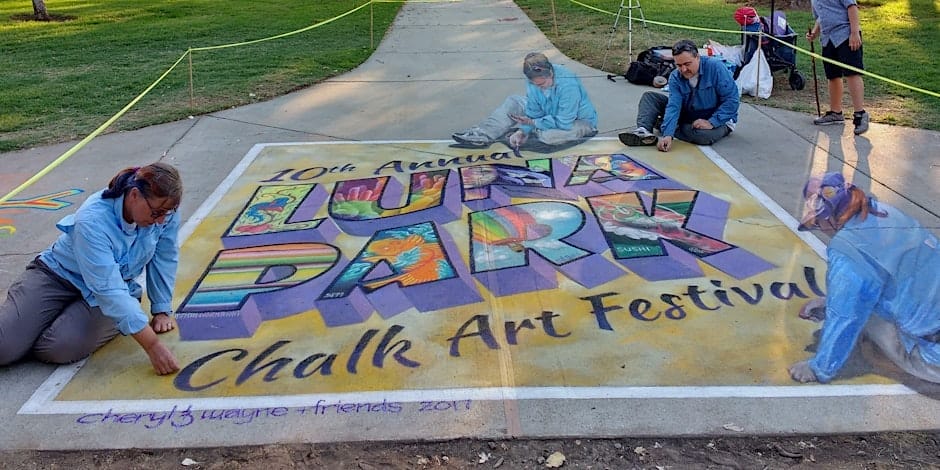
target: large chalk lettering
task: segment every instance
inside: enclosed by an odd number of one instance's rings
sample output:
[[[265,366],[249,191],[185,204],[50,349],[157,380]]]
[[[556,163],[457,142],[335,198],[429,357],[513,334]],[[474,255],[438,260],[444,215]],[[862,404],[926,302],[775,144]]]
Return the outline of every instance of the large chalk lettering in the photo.
[[[296,184],[294,185],[274,185],[258,187],[247,204],[222,237],[223,246],[227,248],[237,248],[269,244],[313,241],[322,242],[331,242],[339,232],[335,224],[330,219],[314,218],[317,211],[326,201],[328,194],[322,185],[314,184]]]
[[[604,251],[603,238],[593,225],[586,225],[583,211],[575,205],[562,202],[535,202],[502,207],[473,213],[469,215],[472,273],[497,296],[554,288],[558,285],[554,272],[560,271],[570,278],[589,288],[624,275],[623,271],[596,254]],[[591,265],[590,269],[585,268],[588,261]],[[530,257],[530,252],[539,256]]]
[[[439,170],[412,174],[409,194],[405,204],[398,206],[402,197],[402,186],[397,180],[389,177],[381,177],[343,181],[336,184],[329,205],[329,214],[345,233],[360,236],[370,235],[376,231],[419,221],[434,220],[441,224],[457,219],[461,214],[461,208],[457,178],[452,176],[452,170]]]
[[[447,234],[438,230],[432,222],[423,223],[376,232],[357,255],[342,271],[320,296],[316,303],[328,325],[346,324],[363,319],[374,309],[387,318],[412,307],[420,311],[429,311],[477,302],[482,299],[460,258],[452,259],[447,253],[456,252],[456,246]],[[355,292],[364,292],[370,305],[363,305],[350,299]]]
[[[623,154],[601,154],[580,156],[567,183],[568,186],[583,185],[589,182],[606,183],[613,180],[630,181],[639,181],[663,179],[663,177],[643,164]]]
[[[688,189],[687,187],[666,177],[648,164],[622,154],[598,154],[563,158],[554,163],[554,172],[556,180],[565,181],[566,190],[584,197],[614,193],[637,191],[649,191],[655,189]]]
[[[771,264],[720,239],[727,215],[728,203],[695,190],[654,190],[651,197],[638,192],[615,194],[587,198],[615,259],[639,275],[649,280],[677,279],[704,275],[696,260],[701,259],[730,274],[743,277],[772,268]]]
[[[527,198],[572,200],[577,198],[566,190],[558,189],[552,174],[552,159],[537,159],[527,161],[525,166],[502,164],[488,164],[471,166],[460,168],[461,184],[464,204],[472,210],[484,210],[510,204],[512,198]]]
[[[319,279],[342,260],[336,247],[319,243],[295,243],[233,249],[220,251],[178,310],[177,319],[183,339],[214,339],[250,336],[263,320],[279,318],[299,313],[314,307],[314,299],[328,281]]]

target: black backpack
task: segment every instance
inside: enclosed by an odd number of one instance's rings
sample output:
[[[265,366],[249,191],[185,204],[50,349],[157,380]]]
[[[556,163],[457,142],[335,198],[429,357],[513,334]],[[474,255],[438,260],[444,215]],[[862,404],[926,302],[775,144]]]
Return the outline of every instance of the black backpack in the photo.
[[[655,46],[638,53],[637,60],[630,63],[624,77],[632,83],[642,85],[652,86],[655,77],[660,76],[668,78],[669,75],[676,67],[675,63],[671,56],[671,47],[667,46]]]

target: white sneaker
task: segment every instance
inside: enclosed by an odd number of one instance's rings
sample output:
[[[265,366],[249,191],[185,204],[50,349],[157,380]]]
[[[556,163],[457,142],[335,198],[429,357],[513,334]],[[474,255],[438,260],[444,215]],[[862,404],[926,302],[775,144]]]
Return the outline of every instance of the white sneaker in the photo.
[[[462,144],[481,147],[485,147],[492,144],[494,141],[484,134],[478,127],[474,127],[465,131],[452,134],[452,138],[457,142]]]

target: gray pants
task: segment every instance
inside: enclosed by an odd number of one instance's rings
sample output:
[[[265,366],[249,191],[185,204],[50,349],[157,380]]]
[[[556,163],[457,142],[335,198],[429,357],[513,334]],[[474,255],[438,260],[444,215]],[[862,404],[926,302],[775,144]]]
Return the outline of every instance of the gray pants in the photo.
[[[885,320],[873,313],[865,326],[864,333],[888,358],[907,373],[926,381],[940,383],[940,367],[926,362],[921,355],[917,345],[908,353],[900,339],[898,330],[894,323]]]
[[[104,315],[98,307],[91,307],[85,302],[80,293],[73,285],[50,270],[37,258],[30,263],[17,281],[9,288],[6,300],[0,308],[0,365],[7,365],[23,358],[31,353],[41,361],[58,364],[72,363],[86,357],[109,341],[118,334],[114,321]]]
[[[651,132],[656,128],[660,127],[668,102],[668,95],[658,92],[649,91],[644,93],[638,105],[637,122],[637,127],[643,127]],[[698,145],[711,145],[730,134],[731,130],[726,124],[710,129],[694,129],[691,123],[684,124],[680,123],[675,133],[675,138]]]
[[[494,141],[499,140],[512,129],[516,128],[520,125],[509,116],[514,115],[524,116],[526,100],[524,96],[514,95],[508,97],[505,101],[477,126],[487,137]],[[570,130],[552,129],[540,130],[536,128],[534,135],[537,140],[547,145],[559,145],[583,138],[595,135],[597,131],[588,121],[575,120]]]

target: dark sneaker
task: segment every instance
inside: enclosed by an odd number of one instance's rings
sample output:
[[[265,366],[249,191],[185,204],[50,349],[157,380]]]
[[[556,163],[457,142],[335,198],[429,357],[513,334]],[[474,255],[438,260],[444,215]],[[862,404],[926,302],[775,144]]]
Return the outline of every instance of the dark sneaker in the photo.
[[[465,131],[452,134],[452,138],[457,142],[461,144],[480,147],[486,147],[492,144],[494,141],[484,134],[482,132],[479,128],[472,128]]]
[[[860,135],[866,132],[869,128],[870,115],[865,111],[860,112],[862,113],[853,113],[853,123],[855,127],[854,132],[855,135]]]
[[[623,133],[618,135],[619,140],[625,145],[630,146],[648,146],[655,145],[658,141],[656,136],[643,127],[639,127],[632,131]]]
[[[816,125],[825,125],[844,124],[844,117],[842,112],[837,113],[832,111],[828,111],[822,116],[814,119],[813,123]]]

